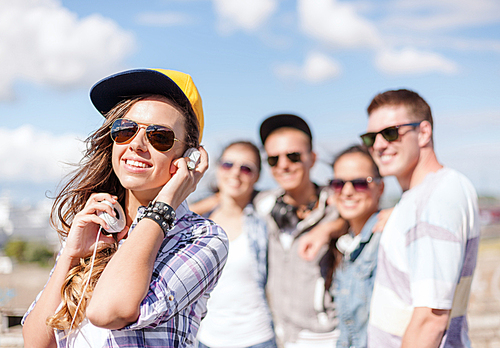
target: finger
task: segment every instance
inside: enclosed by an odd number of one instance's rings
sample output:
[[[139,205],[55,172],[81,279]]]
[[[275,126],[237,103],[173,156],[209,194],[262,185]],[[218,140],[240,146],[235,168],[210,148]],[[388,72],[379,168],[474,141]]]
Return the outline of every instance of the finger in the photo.
[[[202,174],[204,174],[208,168],[209,166],[209,157],[207,152],[203,146],[201,146],[198,148],[200,152],[200,159],[198,164],[196,168],[196,171]]]

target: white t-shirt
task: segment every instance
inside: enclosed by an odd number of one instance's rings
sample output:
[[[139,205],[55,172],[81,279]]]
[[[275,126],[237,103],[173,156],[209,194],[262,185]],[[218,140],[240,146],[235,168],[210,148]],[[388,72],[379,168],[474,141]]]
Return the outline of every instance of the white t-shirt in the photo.
[[[470,345],[468,341],[466,314],[472,278],[476,263],[480,234],[476,193],[470,181],[461,174],[449,168],[444,168],[435,173],[428,174],[422,183],[404,193],[400,201],[395,207],[383,231],[380,242],[377,271],[371,304],[368,334],[368,347],[399,347],[415,307],[423,307],[451,310],[448,328],[444,335],[442,347],[466,347]]]
[[[207,304],[208,315],[203,319],[197,336],[199,341],[208,346],[224,348],[249,346],[264,342],[273,338],[274,334],[271,327],[271,317],[266,304],[263,300],[262,293],[255,278],[256,266],[255,258],[251,253],[248,235],[244,232],[230,243],[228,260],[216,287],[212,292]]]

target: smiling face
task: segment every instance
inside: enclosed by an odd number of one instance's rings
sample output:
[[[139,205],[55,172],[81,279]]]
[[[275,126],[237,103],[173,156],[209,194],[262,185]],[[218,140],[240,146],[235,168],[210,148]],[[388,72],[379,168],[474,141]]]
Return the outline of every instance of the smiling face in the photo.
[[[378,182],[375,180],[368,184],[368,189],[363,191],[356,191],[351,182],[346,182],[341,191],[334,194],[335,202],[340,215],[349,222],[355,233],[358,234],[370,216],[378,210],[379,201],[383,191],[384,185],[382,181]],[[357,179],[365,179],[369,177],[375,178],[376,177],[371,159],[366,154],[360,153],[347,153],[339,158],[335,163],[334,168],[335,178],[347,181]]]
[[[241,144],[236,144],[227,148],[222,155],[217,168],[217,179],[218,185],[221,195],[226,195],[236,200],[242,200],[249,201],[253,191],[255,183],[258,181],[259,175],[258,170],[259,160],[253,151],[248,146]],[[232,167],[220,165],[224,163],[232,163]],[[248,167],[242,169],[241,166]],[[247,168],[251,169],[250,173]]]
[[[282,188],[287,191],[291,191],[306,187],[310,182],[310,178],[309,173],[315,162],[315,155],[310,148],[310,140],[306,134],[299,130],[290,128],[281,128],[270,134],[266,140],[264,146],[268,157],[279,156],[278,160],[276,165],[271,167],[271,172],[274,178],[280,186]],[[296,162],[292,162],[286,155],[295,152],[300,154],[300,161]]]
[[[389,142],[383,138],[381,134],[377,135],[375,142],[369,150],[380,171],[382,176],[395,175],[400,183],[409,182],[412,174],[419,160],[420,148],[418,141],[419,127],[405,126],[399,129],[399,137],[396,141]],[[415,122],[416,120],[409,115],[407,108],[403,106],[382,106],[371,113],[368,120],[367,132],[377,132],[385,128],[393,126]]]
[[[138,199],[148,201],[154,198],[171,177],[171,164],[173,160],[182,156],[185,145],[179,141],[175,142],[173,148],[167,152],[160,152],[153,148],[146,137],[145,127],[141,127],[133,139],[125,144],[113,144],[112,157],[113,170],[124,188],[131,191]],[[163,125],[173,130],[178,140],[185,141],[184,116],[163,97],[149,97],[136,102],[123,117],[139,123]]]

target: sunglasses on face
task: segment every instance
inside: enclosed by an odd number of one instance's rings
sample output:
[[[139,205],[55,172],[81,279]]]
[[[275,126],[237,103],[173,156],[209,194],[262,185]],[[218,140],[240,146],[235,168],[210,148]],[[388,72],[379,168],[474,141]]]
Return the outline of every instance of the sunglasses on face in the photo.
[[[181,141],[175,137],[173,130],[161,125],[139,123],[128,119],[120,118],[113,122],[110,133],[112,140],[117,144],[125,144],[131,141],[137,134],[140,128],[145,128],[146,132],[146,136],[150,144],[159,152],[167,152],[173,148],[175,141]]]
[[[375,142],[377,135],[380,134],[384,137],[383,138],[389,142],[393,142],[399,138],[399,128],[405,126],[410,126],[414,127],[419,126],[422,121],[418,122],[393,126],[385,128],[378,132],[372,132],[363,134],[360,136],[364,144],[368,147],[372,147]]]
[[[297,152],[292,152],[294,153],[290,153],[286,154],[286,156],[291,162],[296,163],[301,161],[301,153]],[[276,155],[278,156],[269,156],[267,159],[268,164],[272,167],[276,166],[281,155]]]
[[[367,190],[368,190],[369,184],[370,183],[375,181],[376,182],[380,180],[380,178],[376,178],[368,177],[366,178],[360,178],[346,181],[341,179],[335,179],[331,180],[329,184],[332,189],[337,193],[340,193],[346,183],[350,182],[355,190],[355,191],[359,192],[363,192]]]
[[[239,166],[239,170],[241,174],[248,175],[252,175],[252,174],[257,172],[257,169],[252,166],[253,165],[247,164],[240,164]],[[228,161],[223,161],[219,164],[221,168],[228,171],[232,169],[236,164],[232,162]]]

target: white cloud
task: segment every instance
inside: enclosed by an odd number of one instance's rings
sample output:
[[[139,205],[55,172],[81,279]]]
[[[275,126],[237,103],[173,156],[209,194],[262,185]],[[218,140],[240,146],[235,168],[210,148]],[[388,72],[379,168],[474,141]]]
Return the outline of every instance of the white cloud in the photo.
[[[184,25],[192,23],[193,19],[189,16],[183,13],[177,12],[144,12],[137,15],[136,19],[137,23],[145,26],[166,27]]]
[[[299,66],[292,63],[281,64],[275,68],[275,72],[280,78],[303,80],[312,83],[320,83],[337,77],[341,71],[340,65],[336,61],[321,53],[317,52],[312,52],[307,56],[303,66]]]
[[[364,47],[377,47],[382,43],[377,29],[372,23],[358,14],[354,5],[349,3],[342,3],[336,0],[298,0],[298,13],[301,28],[304,32],[313,37],[334,47],[343,47],[347,48]]]
[[[413,48],[405,48],[399,51],[393,50],[387,50],[379,52],[376,58],[376,67],[383,72],[390,74],[405,75],[411,75],[435,72],[450,74],[454,74],[458,72],[458,65],[454,62],[437,53],[432,52],[420,51]]]
[[[124,31],[113,21],[98,14],[91,15],[82,19],[62,6],[59,0],[16,0],[16,1],[0,1],[0,66],[0,98],[13,97],[12,84],[19,79],[61,87],[70,87],[80,85],[86,85],[115,70],[132,51],[135,45],[135,40],[132,34]]]
[[[78,140],[76,136],[71,134],[61,135],[55,135],[41,131],[29,125],[26,125],[14,130],[0,128],[0,163],[4,163],[0,168],[0,181],[26,182],[35,183],[50,182],[59,181],[63,175],[67,173],[70,168],[64,163],[76,163],[81,159],[84,146],[82,142]]]
[[[468,0],[397,0],[390,3],[387,11],[394,13],[384,18],[384,24],[401,28],[406,28],[419,31],[423,31],[441,29],[453,29],[471,26],[483,26],[488,23],[494,23],[500,21],[500,3],[496,0],[476,0],[472,1]]]
[[[253,32],[260,28],[276,10],[278,6],[277,0],[213,0],[215,11],[219,18],[219,29],[223,32],[229,32],[236,29],[242,29],[248,32]]]

